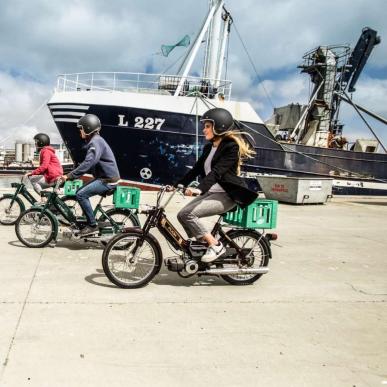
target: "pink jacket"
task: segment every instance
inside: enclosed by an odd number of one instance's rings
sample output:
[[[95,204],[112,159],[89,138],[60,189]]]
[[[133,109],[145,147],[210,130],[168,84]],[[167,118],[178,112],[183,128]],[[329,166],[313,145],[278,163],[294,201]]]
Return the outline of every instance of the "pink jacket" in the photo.
[[[63,169],[55,153],[55,149],[50,146],[46,146],[41,149],[40,154],[40,166],[32,172],[32,175],[43,175],[47,183],[50,183],[56,180],[58,177],[63,175]]]

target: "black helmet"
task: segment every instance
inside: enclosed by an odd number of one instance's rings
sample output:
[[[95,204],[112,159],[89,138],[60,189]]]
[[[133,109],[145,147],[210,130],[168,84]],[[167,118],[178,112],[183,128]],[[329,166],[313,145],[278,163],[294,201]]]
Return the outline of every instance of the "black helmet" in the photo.
[[[96,115],[92,114],[87,114],[82,117],[78,120],[77,127],[81,129],[85,132],[85,134],[89,135],[101,129],[101,124],[99,119]]]
[[[209,110],[202,115],[201,121],[212,121],[214,126],[213,131],[215,135],[222,135],[226,132],[232,128],[234,122],[232,116],[228,110],[221,108],[214,108]]]
[[[50,145],[50,139],[48,135],[43,133],[39,133],[35,135],[34,138],[36,145],[39,148],[41,148],[45,146]]]

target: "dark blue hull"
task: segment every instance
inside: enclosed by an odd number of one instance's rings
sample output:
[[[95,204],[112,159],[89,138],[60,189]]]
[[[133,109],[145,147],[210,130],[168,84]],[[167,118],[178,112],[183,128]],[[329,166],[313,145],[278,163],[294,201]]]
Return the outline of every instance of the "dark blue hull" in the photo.
[[[102,124],[101,134],[111,146],[116,156],[122,178],[144,184],[160,185],[172,183],[185,174],[195,162],[202,149],[205,141],[200,129],[196,134],[196,122],[195,115],[116,106],[96,105],[88,105],[87,113],[93,113],[100,117]],[[381,154],[356,152],[289,144],[282,145],[274,141],[273,137],[264,124],[246,123],[251,129],[244,129],[254,138],[256,154],[255,158],[247,161],[244,170],[253,173],[270,173],[294,176],[330,177],[370,182],[387,182],[387,155]],[[74,116],[71,123],[68,114],[60,116],[56,104],[49,104],[59,131],[75,163],[81,162],[84,157],[83,144],[76,126],[77,120]],[[387,194],[386,186],[370,189],[359,187],[341,187],[337,193],[382,195]],[[143,120],[142,127],[138,127],[139,117]],[[68,109],[77,112],[76,107]],[[157,129],[156,122],[161,123]],[[84,108],[78,112],[85,112]]]

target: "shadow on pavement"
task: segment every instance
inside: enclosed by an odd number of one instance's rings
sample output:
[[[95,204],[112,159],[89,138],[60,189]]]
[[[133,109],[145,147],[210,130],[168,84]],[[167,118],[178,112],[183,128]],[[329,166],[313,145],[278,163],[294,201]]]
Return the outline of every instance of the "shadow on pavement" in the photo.
[[[96,269],[96,273],[92,274],[89,275],[85,277],[85,280],[89,283],[93,285],[95,285],[103,287],[114,288],[119,288],[113,284],[109,283],[102,283],[97,280],[100,279],[106,280],[107,279],[102,269]]]
[[[189,278],[181,278],[178,274],[173,272],[170,272],[163,266],[159,273],[152,279],[151,283],[158,285],[179,286],[189,287],[194,286],[231,286],[222,280],[216,277],[199,277],[195,275]],[[115,285],[103,283],[98,281],[98,279],[102,279],[106,280],[107,278],[104,273],[102,269],[96,269],[96,273],[91,274],[85,277],[86,281],[93,285],[104,287],[115,288],[120,288]]]
[[[104,246],[90,242],[83,242],[65,241],[61,240],[56,243],[55,242],[51,242],[47,245],[41,248],[45,249],[46,248],[51,248],[58,247],[65,248],[71,250],[75,250],[96,249],[103,250]],[[16,241],[8,241],[8,244],[12,246],[25,248],[29,248],[36,249],[33,247],[28,247],[18,240],[14,240]]]

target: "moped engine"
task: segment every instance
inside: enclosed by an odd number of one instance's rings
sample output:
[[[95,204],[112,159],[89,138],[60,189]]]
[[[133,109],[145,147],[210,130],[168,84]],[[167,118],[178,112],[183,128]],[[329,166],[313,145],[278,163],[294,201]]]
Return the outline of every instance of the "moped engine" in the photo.
[[[198,270],[199,268],[198,262],[197,262],[193,260],[188,260],[190,261],[186,261],[185,263],[184,272],[185,270],[186,274],[191,275],[195,274]]]
[[[165,259],[165,263],[168,269],[169,270],[175,272],[179,272],[183,270],[185,266],[183,259],[179,256],[175,257],[173,257]]]
[[[198,271],[199,267],[198,263],[195,261],[190,259],[188,260],[182,258],[182,257],[178,256],[177,257],[173,257],[165,259],[165,263],[169,271],[177,272],[184,277],[193,275],[194,274]]]

